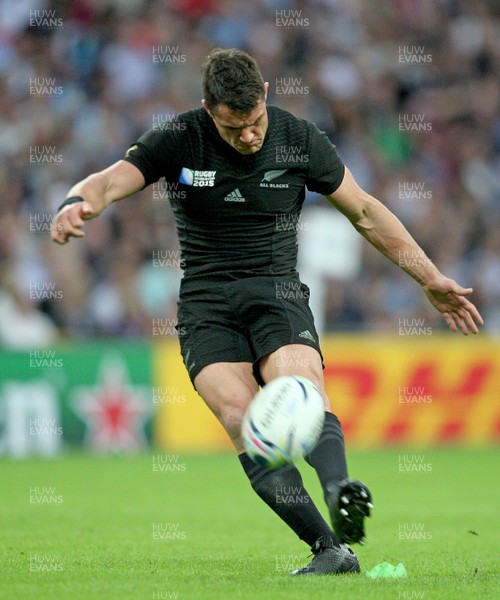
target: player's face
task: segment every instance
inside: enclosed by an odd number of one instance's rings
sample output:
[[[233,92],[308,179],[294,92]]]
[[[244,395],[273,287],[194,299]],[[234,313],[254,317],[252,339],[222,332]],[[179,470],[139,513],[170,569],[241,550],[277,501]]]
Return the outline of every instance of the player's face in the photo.
[[[213,111],[206,110],[211,116],[218,131],[223,140],[239,152],[246,155],[255,153],[259,151],[263,145],[268,125],[268,118],[265,100],[260,100],[256,107],[247,113],[237,112],[222,104],[217,105]]]

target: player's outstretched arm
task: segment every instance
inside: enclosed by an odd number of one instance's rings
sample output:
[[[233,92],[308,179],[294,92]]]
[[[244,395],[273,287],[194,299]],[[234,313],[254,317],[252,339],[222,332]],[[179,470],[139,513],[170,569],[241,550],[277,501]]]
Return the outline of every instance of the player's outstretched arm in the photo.
[[[66,197],[79,200],[60,208],[54,218],[51,228],[52,239],[58,244],[66,244],[70,237],[84,237],[83,227],[84,222],[101,214],[106,207],[113,202],[124,198],[142,189],[145,184],[144,177],[138,168],[126,161],[119,161],[102,171],[91,175],[73,186]]]
[[[396,216],[381,203],[359,187],[347,167],[344,178],[338,189],[332,194],[326,197],[328,201],[348,218],[356,229],[360,233],[376,248],[389,259],[400,267],[420,284],[428,299],[435,308],[442,313],[447,325],[455,332],[459,330],[466,336],[469,332],[478,333],[478,325],[482,325],[483,321],[475,306],[465,297],[472,293],[472,288],[462,288],[455,281],[444,276],[429,259]]]

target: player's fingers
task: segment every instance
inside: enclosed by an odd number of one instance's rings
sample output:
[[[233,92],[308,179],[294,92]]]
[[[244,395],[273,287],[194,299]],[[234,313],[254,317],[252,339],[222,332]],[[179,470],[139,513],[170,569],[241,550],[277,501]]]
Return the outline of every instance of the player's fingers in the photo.
[[[93,208],[89,203],[85,202],[83,202],[81,206],[81,214],[84,219],[87,219],[92,217],[95,213]]]
[[[454,309],[451,313],[459,329],[464,335],[468,335],[468,328],[466,322],[463,317],[461,313],[461,309]]]
[[[84,221],[82,217],[77,214],[73,213],[70,218],[68,215],[67,223],[73,228],[79,228],[83,227],[84,223]]]
[[[458,332],[458,329],[456,324],[452,316],[448,312],[444,312],[443,315],[445,321],[450,329],[454,332]]]
[[[453,312],[452,315],[459,329],[464,335],[468,335],[469,331],[467,325],[465,321],[457,312]]]
[[[52,238],[55,243],[62,245],[66,244],[69,240],[64,236],[58,233],[57,235],[53,235]]]
[[[463,309],[459,311],[459,313],[462,318],[466,323],[468,328],[472,333],[477,334],[479,330],[472,316],[468,310],[464,309]]]
[[[469,335],[469,331],[472,331],[474,333],[478,333],[473,331],[469,324],[468,320],[462,312],[458,312],[453,316],[455,316],[455,320],[459,327],[461,332],[465,335]],[[476,329],[476,327],[472,321],[472,327]]]
[[[455,282],[452,288],[452,292],[455,293],[460,296],[465,296],[469,295],[473,292],[473,288],[464,288],[459,285]]]
[[[73,237],[82,237],[84,236],[84,232],[82,231],[83,221],[81,225],[78,224],[74,225],[68,222],[65,228],[64,233],[66,237],[66,238]]]
[[[469,330],[465,321],[457,315],[457,321],[460,329],[463,334],[467,336],[469,332]]]
[[[79,228],[73,227],[69,224],[66,224],[63,230],[59,232],[55,241],[61,244],[64,244],[68,242],[70,237],[78,237],[76,238],[84,237],[84,232]]]
[[[68,239],[65,233],[65,227],[63,223],[59,220],[55,219],[51,225],[51,236],[53,241],[59,244],[63,244],[67,243]]]
[[[54,220],[51,225],[51,229],[50,232],[52,240],[56,242],[60,243],[60,236],[62,228],[60,223]]]
[[[460,307],[468,313],[474,320],[477,324],[482,325],[484,324],[483,320],[480,314],[475,305],[463,297],[457,297]]]
[[[482,325],[484,324],[482,317],[476,307],[472,303],[468,302],[467,303],[466,307],[465,305],[465,310],[470,314],[473,319],[477,324]]]

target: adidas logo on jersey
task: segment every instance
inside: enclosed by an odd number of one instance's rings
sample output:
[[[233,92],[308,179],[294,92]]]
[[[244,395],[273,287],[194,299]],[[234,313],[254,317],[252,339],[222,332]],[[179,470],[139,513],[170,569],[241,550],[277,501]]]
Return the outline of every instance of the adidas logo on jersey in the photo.
[[[237,188],[236,188],[223,199],[227,202],[245,202],[246,200],[242,195],[239,189]]]
[[[309,330],[304,330],[298,334],[300,338],[301,337],[307,339],[311,341],[315,342],[315,339]]]

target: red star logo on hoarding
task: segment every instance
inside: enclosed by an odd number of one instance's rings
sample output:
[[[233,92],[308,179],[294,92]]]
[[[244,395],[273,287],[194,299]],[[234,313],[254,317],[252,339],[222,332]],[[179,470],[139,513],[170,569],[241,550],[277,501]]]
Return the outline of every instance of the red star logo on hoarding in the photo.
[[[85,422],[87,426],[85,441],[88,446],[95,450],[102,452],[136,451],[145,446],[147,442],[144,432],[144,424],[151,412],[148,390],[146,386],[131,386],[128,380],[126,366],[122,359],[118,357],[104,359],[100,368],[96,387],[84,386],[75,389],[72,403],[74,410]]]

